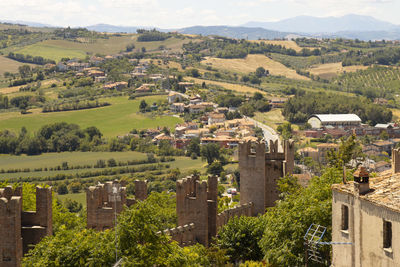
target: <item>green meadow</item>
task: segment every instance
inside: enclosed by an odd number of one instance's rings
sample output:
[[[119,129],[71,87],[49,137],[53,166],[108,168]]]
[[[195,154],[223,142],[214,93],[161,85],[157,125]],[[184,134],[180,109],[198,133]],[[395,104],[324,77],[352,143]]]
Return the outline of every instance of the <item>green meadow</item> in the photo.
[[[3,113],[0,114],[0,129],[8,129],[17,132],[24,126],[31,132],[36,131],[43,125],[58,122],[74,123],[79,125],[83,128],[91,126],[97,126],[105,137],[113,137],[127,133],[133,129],[144,129],[160,127],[173,127],[178,123],[184,121],[180,118],[169,116],[161,116],[151,117],[150,115],[139,113],[139,105],[141,100],[145,99],[148,104],[159,101],[165,100],[167,96],[146,96],[148,97],[130,100],[126,97],[105,98],[99,101],[106,101],[112,104],[109,106],[92,109],[73,111],[45,113],[35,113],[23,115],[17,112]]]

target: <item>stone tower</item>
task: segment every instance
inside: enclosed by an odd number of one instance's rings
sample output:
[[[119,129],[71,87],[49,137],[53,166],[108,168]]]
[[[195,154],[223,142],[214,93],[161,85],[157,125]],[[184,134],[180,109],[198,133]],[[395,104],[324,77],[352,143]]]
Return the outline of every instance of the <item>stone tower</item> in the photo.
[[[196,241],[208,247],[211,237],[216,235],[217,202],[217,191],[218,181],[216,176],[208,176],[208,182],[204,181],[200,181],[199,177],[194,175],[178,181],[177,182],[176,196],[177,206],[176,205],[178,221],[178,226],[188,225],[194,222],[194,227],[193,234]]]
[[[392,150],[392,169],[393,173],[399,173],[400,171],[400,149],[398,148]]]
[[[48,235],[52,235],[52,193],[51,188],[46,188],[36,187],[36,211],[22,211],[22,188],[19,187],[14,190],[10,187],[0,189],[0,234],[2,238],[0,240],[0,266],[8,267],[21,266],[21,261],[22,255],[29,251],[29,245],[34,245],[40,242],[41,239]]]
[[[266,208],[274,206],[277,199],[278,201],[279,193],[277,187],[277,180],[281,177],[293,173],[294,165],[294,141],[284,141],[284,153],[278,152],[278,141],[270,141],[269,152],[266,152],[266,147],[264,142],[253,142],[255,143],[250,142],[243,142],[239,144],[239,160],[240,182],[240,203],[243,204],[251,202],[254,203],[254,214],[260,214],[264,213]]]
[[[147,198],[147,181],[143,181],[135,180],[135,199],[128,199],[126,196],[126,187],[124,187],[118,181],[108,182],[89,187],[86,193],[87,209],[87,227],[98,230],[103,230],[112,228],[114,226],[115,212],[118,214],[122,212],[125,205],[130,206],[136,203],[137,199],[142,201]],[[112,191],[116,189],[116,193]]]

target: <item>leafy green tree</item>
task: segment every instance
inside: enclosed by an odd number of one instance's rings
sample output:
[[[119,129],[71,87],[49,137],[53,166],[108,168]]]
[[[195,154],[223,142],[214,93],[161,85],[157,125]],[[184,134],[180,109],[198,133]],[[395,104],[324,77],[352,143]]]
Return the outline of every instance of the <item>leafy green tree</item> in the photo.
[[[262,260],[263,256],[263,252],[259,244],[259,242],[262,238],[265,227],[265,222],[263,217],[252,217],[242,216],[240,217],[235,217],[229,220],[227,224],[223,226],[221,230],[218,232],[218,236],[214,245],[221,249],[226,250],[226,254],[231,262],[236,263],[248,260]]]
[[[64,204],[65,208],[69,210],[69,212],[76,213],[82,210],[82,204],[77,202],[78,201],[73,200],[69,198],[67,198],[66,200],[65,198]]]
[[[66,184],[64,183],[60,183],[57,187],[57,193],[60,195],[68,194],[68,189]]]
[[[200,139],[198,138],[194,138],[192,139],[191,139],[188,146],[187,147],[187,155],[192,156],[194,153],[196,156],[200,156]]]
[[[291,138],[292,136],[292,130],[291,123],[289,122],[284,122],[283,124],[278,126],[277,129],[277,130],[282,136],[284,140],[287,140]]]
[[[28,65],[23,65],[18,67],[18,70],[20,74],[21,78],[25,78],[29,76],[31,73],[31,67]]]
[[[206,160],[209,165],[210,165],[216,160],[220,159],[221,154],[220,153],[220,146],[217,144],[211,143],[202,146],[200,152],[202,158]]]
[[[346,139],[345,138],[341,138],[339,147],[338,151],[336,151],[332,150],[327,152],[327,156],[330,167],[331,166],[335,167],[339,169],[343,168],[343,166],[350,162],[351,159],[356,159],[356,158],[361,156],[362,152],[360,144],[357,142],[356,137],[354,134]]]
[[[216,161],[212,162],[207,168],[207,171],[209,174],[221,176],[221,172],[225,171],[224,170],[220,161]]]
[[[259,244],[264,254],[264,259],[273,266],[300,266],[304,264],[304,241],[303,237],[309,226],[313,223],[322,225],[327,227],[327,231],[325,235],[327,239],[331,236],[331,214],[332,198],[331,185],[341,181],[342,171],[334,168],[330,168],[320,177],[316,177],[312,178],[308,187],[304,189],[296,185],[292,179],[285,178],[286,182],[281,180],[280,185],[280,189],[284,194],[284,199],[277,202],[275,207],[269,208],[263,216],[266,222],[263,236]],[[322,253],[329,253],[329,248],[322,248]],[[297,186],[298,190],[294,190]]]
[[[259,78],[260,78],[266,75],[266,71],[265,68],[261,67],[258,67],[256,70],[255,75]]]
[[[140,103],[140,104],[139,108],[142,113],[146,112],[148,105],[145,100],[142,100]]]

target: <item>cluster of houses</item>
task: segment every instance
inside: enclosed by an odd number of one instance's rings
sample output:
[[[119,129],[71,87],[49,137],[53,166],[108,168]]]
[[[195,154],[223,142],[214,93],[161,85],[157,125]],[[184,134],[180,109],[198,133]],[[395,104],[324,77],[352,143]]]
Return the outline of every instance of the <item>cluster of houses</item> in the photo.
[[[254,123],[246,119],[235,119],[231,120],[225,120],[222,122],[206,125],[200,129],[199,123],[187,122],[182,124],[176,125],[174,135],[167,135],[161,132],[153,137],[153,143],[158,144],[163,140],[168,140],[175,148],[184,149],[189,144],[192,139],[196,138],[200,138],[200,144],[205,144],[214,143],[226,148],[236,148],[240,142],[244,140],[247,141],[249,140],[256,141],[255,133],[254,131],[255,127]]]
[[[358,136],[373,136],[378,137],[382,135],[382,133],[387,133],[388,140],[383,140],[371,141],[371,143],[362,145],[362,151],[368,158],[379,157],[390,157],[393,149],[400,143],[400,128],[396,123],[382,124],[378,124],[373,127],[361,123],[361,119],[356,114],[318,114],[311,116],[308,122],[312,128],[303,132],[306,137],[317,138],[321,138],[328,135],[335,139],[345,136],[355,135]],[[335,143],[323,143],[317,145],[314,147],[307,147],[299,149],[298,152],[302,157],[309,157],[321,164],[326,164],[327,160],[327,152],[331,150],[338,151],[339,145]],[[370,159],[367,159],[369,168],[377,172],[381,172],[390,169],[390,163],[387,161],[380,161],[376,162]]]
[[[128,83],[124,81],[114,82],[107,82],[107,74],[97,66],[106,60],[124,57],[124,54],[118,54],[116,55],[109,55],[104,57],[92,56],[88,62],[81,62],[77,59],[73,59],[66,61],[60,61],[57,65],[51,64],[51,66],[46,66],[49,68],[54,67],[58,72],[72,71],[76,72],[75,77],[89,77],[93,78],[94,82],[99,83],[104,83],[103,88],[110,90],[112,89],[121,90],[128,87]],[[147,61],[143,61],[135,59],[129,59],[129,63],[136,65],[134,69],[131,73],[131,77],[135,78],[145,78],[155,83],[147,83],[143,84],[134,91],[137,93],[147,93],[152,92],[155,87],[156,87],[156,83],[165,79],[164,74],[148,74],[147,71],[149,64]]]

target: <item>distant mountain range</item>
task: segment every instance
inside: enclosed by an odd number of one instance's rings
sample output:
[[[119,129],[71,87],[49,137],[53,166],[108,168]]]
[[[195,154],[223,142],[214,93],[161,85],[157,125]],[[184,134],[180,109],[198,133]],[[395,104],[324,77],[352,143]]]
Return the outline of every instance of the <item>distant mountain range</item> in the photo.
[[[211,35],[215,35],[233,38],[242,39],[248,39],[252,40],[261,39],[271,39],[284,38],[291,33],[284,32],[274,31],[257,27],[258,28],[252,27],[243,27],[221,26],[192,26],[194,27],[189,27],[177,30],[179,32],[184,34]]]
[[[379,40],[383,39],[390,40],[400,40],[400,26],[391,23],[376,19],[370,16],[364,16],[351,14],[340,17],[322,17],[300,16],[275,22],[249,22],[240,26],[195,26],[178,29],[165,29],[155,28],[158,30],[166,32],[171,31],[175,31],[186,34],[216,35],[233,38],[246,39],[272,39],[290,37],[290,38],[302,36],[304,37],[327,38],[334,38],[339,37],[351,39],[370,40]],[[102,32],[110,32],[115,33],[120,32],[131,33],[135,33],[137,29],[150,29],[155,27],[131,26],[118,26],[106,24],[95,24],[97,25],[86,26],[87,29]],[[51,25],[22,21],[15,21],[11,23],[18,23],[38,27],[51,27]]]
[[[275,22],[249,22],[240,26],[249,27],[259,27],[271,30],[287,32],[292,32],[314,34],[320,34],[322,33],[329,34],[341,32],[377,32],[381,31],[392,32],[400,29],[400,26],[387,22],[376,19],[370,16],[366,16],[350,14],[340,17],[321,17],[323,18],[308,16],[300,16],[282,20]]]

